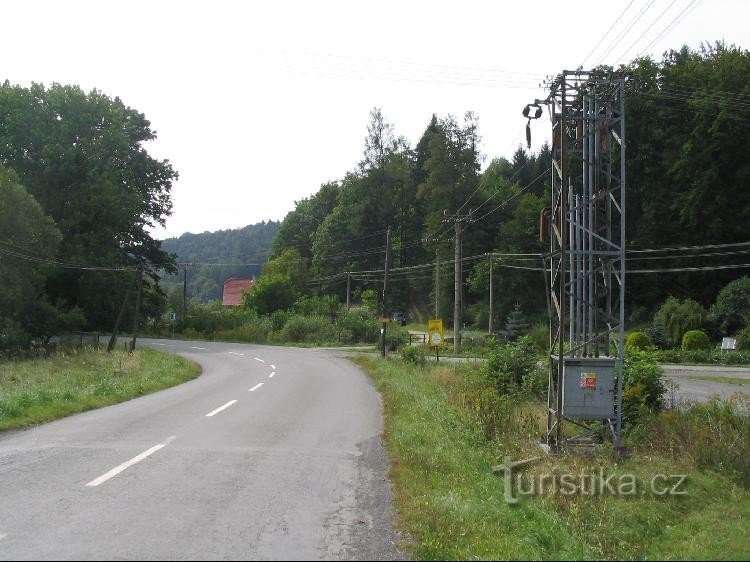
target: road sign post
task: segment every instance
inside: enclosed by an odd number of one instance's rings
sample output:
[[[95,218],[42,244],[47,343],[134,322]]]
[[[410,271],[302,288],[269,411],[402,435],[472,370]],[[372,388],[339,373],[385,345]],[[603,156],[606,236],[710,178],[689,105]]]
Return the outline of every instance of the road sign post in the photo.
[[[435,349],[436,353],[436,361],[439,361],[439,351],[440,347],[444,342],[443,324],[442,319],[434,319],[428,321],[428,331],[429,345]]]

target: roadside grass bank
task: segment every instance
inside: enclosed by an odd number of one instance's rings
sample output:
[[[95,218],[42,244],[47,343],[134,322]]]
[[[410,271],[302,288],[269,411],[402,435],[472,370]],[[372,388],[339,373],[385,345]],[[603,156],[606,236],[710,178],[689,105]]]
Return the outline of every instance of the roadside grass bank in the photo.
[[[49,421],[84,411],[118,403],[176,385],[194,378],[200,374],[200,368],[197,364],[178,356],[146,348],[139,349],[132,354],[116,350],[109,354],[103,349],[86,348],[59,351],[49,358],[6,361],[0,362],[0,430],[18,428]]]
[[[734,377],[724,376],[712,376],[708,375],[704,376],[696,375],[687,375],[686,378],[693,380],[712,382],[742,386],[750,385],[750,379],[746,379]]]
[[[544,429],[544,404],[520,393],[501,394],[476,368],[463,364],[417,364],[362,356],[354,359],[372,378],[384,398],[385,437],[391,458],[398,526],[409,539],[405,547],[414,559],[747,559],[750,555],[747,531],[750,520],[750,471],[745,460],[750,452],[750,423],[734,404],[717,401],[682,412],[643,413],[638,426],[628,434],[626,442],[633,454],[627,459],[615,459],[607,446],[588,456],[544,456],[537,444]],[[492,466],[534,457],[542,458],[512,472],[510,479],[492,473]],[[589,484],[564,494],[561,483],[564,474]],[[613,492],[603,484],[611,475]]]

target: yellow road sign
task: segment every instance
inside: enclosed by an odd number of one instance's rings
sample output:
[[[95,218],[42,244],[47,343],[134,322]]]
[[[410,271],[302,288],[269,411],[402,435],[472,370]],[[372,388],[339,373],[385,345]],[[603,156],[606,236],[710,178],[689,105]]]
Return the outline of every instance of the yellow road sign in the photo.
[[[442,319],[434,319],[428,321],[429,346],[438,346],[443,345],[444,341],[443,324]]]

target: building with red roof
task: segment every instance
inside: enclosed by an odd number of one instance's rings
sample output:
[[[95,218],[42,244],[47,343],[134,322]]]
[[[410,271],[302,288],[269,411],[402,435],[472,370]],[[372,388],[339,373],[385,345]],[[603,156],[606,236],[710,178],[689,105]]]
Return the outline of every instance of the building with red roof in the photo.
[[[246,278],[229,278],[224,283],[222,293],[222,306],[242,306],[244,295],[251,290],[254,280]]]

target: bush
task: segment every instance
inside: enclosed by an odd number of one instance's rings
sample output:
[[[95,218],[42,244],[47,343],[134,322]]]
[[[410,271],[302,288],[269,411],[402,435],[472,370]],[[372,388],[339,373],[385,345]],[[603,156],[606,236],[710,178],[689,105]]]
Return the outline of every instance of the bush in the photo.
[[[660,411],[663,405],[663,399],[666,389],[662,380],[662,371],[655,354],[643,351],[634,351],[625,357],[625,371],[623,379],[623,421],[629,425],[636,425],[641,418],[646,414]]]
[[[656,325],[663,326],[669,344],[675,347],[679,345],[685,332],[692,329],[699,329],[706,315],[705,311],[700,304],[693,300],[688,298],[681,301],[674,297],[669,297],[660,307],[654,317],[654,322]]]
[[[717,296],[716,302],[711,309],[711,316],[715,319],[719,326],[722,334],[726,334],[731,333],[743,326],[750,324],[750,277],[746,276],[731,282],[721,289]]]
[[[738,331],[735,337],[738,351],[746,351],[750,350],[750,325]]]
[[[328,318],[321,316],[291,316],[282,330],[280,335],[283,341],[290,342],[330,343],[336,341],[337,336],[332,323]]]
[[[660,349],[664,349],[668,347],[668,343],[664,327],[656,323],[651,326],[645,330],[646,335],[648,336],[653,345]]]
[[[682,349],[686,351],[710,349],[711,345],[710,341],[706,333],[700,330],[692,330],[685,333],[682,339]]]
[[[652,347],[652,341],[646,333],[639,331],[634,331],[628,335],[625,346],[626,351],[646,350]]]
[[[322,296],[305,296],[297,300],[294,306],[294,313],[304,316],[323,316],[327,315],[333,318],[338,314],[342,307],[338,301],[338,297],[331,295],[326,295]]]
[[[376,319],[364,309],[353,309],[344,312],[339,316],[337,325],[341,332],[347,331],[350,333],[353,342],[373,343],[378,340],[379,332],[379,328]]]
[[[242,325],[238,327],[227,330],[223,330],[216,333],[215,338],[223,340],[231,340],[252,343],[267,343],[269,334],[272,330],[271,322],[267,319],[260,319],[254,322]]]
[[[272,312],[268,317],[270,321],[273,332],[278,332],[282,330],[286,323],[289,317],[289,313],[287,311],[280,310]]]
[[[386,345],[387,349],[394,350],[399,349],[401,346],[408,345],[409,341],[409,337],[408,330],[401,326],[395,322],[389,322],[386,331]]]
[[[426,362],[426,356],[428,352],[428,348],[425,346],[412,346],[406,345],[401,347],[400,352],[401,358],[403,361],[417,365],[424,365]]]
[[[485,378],[493,383],[500,394],[510,393],[519,389],[526,379],[530,377],[535,378],[539,375],[533,371],[540,370],[537,364],[537,353],[534,343],[527,335],[515,342],[496,347],[490,351],[487,362],[482,366],[481,371]]]
[[[532,340],[539,351],[545,353],[549,350],[549,325],[545,322],[538,322],[532,326],[528,333],[528,337]]]

